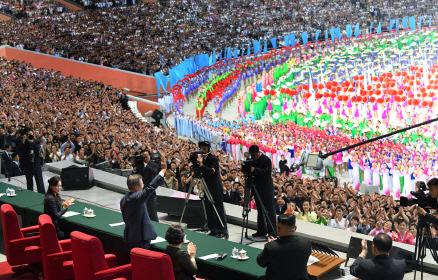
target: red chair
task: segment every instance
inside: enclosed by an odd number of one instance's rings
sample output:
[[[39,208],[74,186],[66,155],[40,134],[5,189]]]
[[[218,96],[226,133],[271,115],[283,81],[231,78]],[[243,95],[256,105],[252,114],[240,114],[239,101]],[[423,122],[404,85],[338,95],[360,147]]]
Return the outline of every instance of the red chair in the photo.
[[[58,241],[56,230],[51,218],[45,214],[39,215],[39,225],[42,259],[45,277],[48,280],[61,280],[74,278],[71,244],[70,239]]]
[[[132,280],[174,280],[173,266],[169,255],[162,253],[139,248],[133,248],[130,253],[131,257],[132,271]]]
[[[41,266],[41,248],[39,235],[30,237],[24,237],[30,233],[38,232],[38,226],[34,226],[25,228],[20,228],[17,214],[9,204],[3,204],[1,207],[1,217],[7,260],[10,266],[15,266],[22,265],[19,267],[13,267],[14,277],[30,272],[37,274],[42,271]]]
[[[115,255],[111,254],[104,254],[103,247],[99,239],[93,236],[88,235],[81,232],[76,231],[71,233],[71,238],[73,257],[75,277],[76,280],[96,280],[100,279],[105,280],[110,280],[118,278],[125,278],[129,280],[132,280],[131,264],[120,266],[117,267],[117,263]]]

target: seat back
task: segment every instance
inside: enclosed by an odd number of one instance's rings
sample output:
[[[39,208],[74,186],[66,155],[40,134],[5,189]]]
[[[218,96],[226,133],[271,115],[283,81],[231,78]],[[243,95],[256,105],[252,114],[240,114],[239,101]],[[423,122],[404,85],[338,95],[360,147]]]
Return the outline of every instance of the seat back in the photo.
[[[1,207],[1,214],[2,226],[4,238],[6,253],[7,258],[9,259],[11,255],[9,244],[9,242],[18,239],[22,239],[24,237],[20,229],[20,227],[17,214],[14,210],[11,205],[7,204],[3,204]]]
[[[175,280],[174,276],[172,262],[170,258],[167,254],[152,251],[140,248],[135,248],[131,250],[132,278],[134,280]]]
[[[109,268],[107,263],[105,259],[103,247],[99,239],[95,237],[78,231],[73,231],[70,236],[71,240],[72,255],[73,257],[75,280],[93,280],[95,272],[96,273]]]
[[[52,221],[51,217],[46,214],[40,215],[38,220],[40,236],[41,243],[41,247],[42,259],[44,270],[47,275],[48,271],[48,265],[47,256],[53,254],[58,253],[63,251],[61,246],[59,243],[55,227]]]

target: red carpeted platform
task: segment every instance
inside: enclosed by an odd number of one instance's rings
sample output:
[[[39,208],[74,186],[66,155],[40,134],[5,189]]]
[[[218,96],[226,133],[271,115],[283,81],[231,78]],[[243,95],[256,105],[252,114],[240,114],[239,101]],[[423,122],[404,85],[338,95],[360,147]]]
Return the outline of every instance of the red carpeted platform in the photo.
[[[38,280],[39,278],[38,276],[30,274],[30,273],[22,275],[16,278],[12,278],[12,273],[13,275],[12,268],[7,262],[1,262],[0,265],[0,280]]]

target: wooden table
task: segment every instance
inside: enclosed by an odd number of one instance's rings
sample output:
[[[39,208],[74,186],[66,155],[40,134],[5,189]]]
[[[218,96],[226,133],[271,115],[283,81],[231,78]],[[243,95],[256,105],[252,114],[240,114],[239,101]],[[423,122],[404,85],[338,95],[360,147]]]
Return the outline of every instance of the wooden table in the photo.
[[[320,260],[319,261],[307,267],[308,272],[311,277],[317,279],[335,268],[345,262],[345,260],[341,258],[336,257],[318,253],[314,252],[310,254]]]

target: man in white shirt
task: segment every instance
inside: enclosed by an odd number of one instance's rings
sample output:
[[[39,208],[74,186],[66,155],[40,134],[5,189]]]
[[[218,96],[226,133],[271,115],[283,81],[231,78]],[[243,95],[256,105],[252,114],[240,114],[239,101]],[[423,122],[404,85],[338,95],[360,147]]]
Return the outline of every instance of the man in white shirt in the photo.
[[[66,146],[64,149],[64,157],[62,157],[62,160],[71,161],[69,162],[74,162],[74,157],[72,153],[71,154],[70,146]]]

